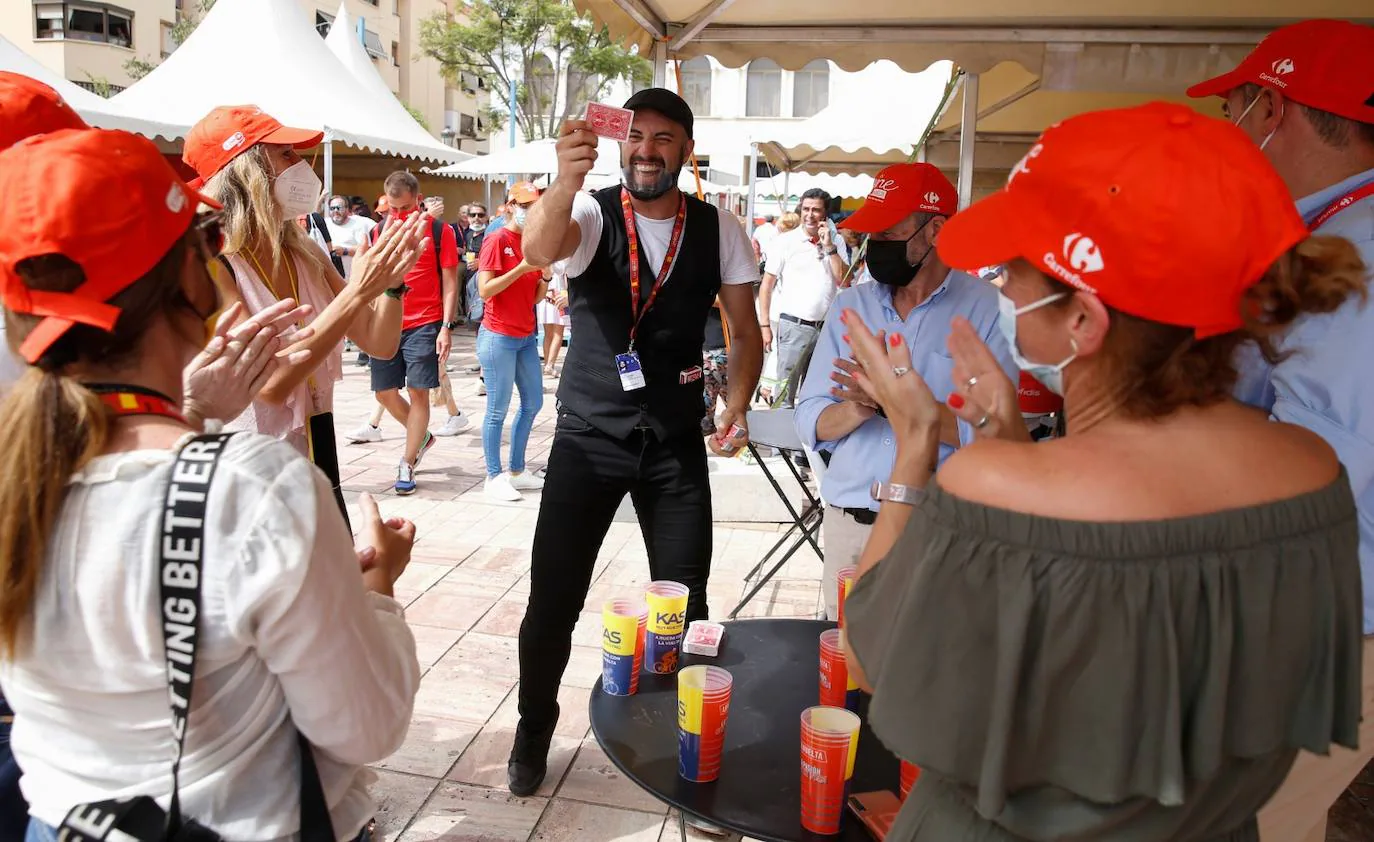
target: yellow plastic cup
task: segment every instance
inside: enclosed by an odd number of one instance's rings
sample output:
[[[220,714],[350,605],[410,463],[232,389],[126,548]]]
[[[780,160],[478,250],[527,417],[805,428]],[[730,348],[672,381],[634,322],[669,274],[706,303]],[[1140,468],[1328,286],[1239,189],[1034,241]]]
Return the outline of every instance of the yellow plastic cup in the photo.
[[[659,674],[672,674],[678,669],[679,651],[684,634],[689,590],[685,584],[669,581],[654,581],[646,588],[645,597],[649,613],[645,639],[645,661],[648,672]]]

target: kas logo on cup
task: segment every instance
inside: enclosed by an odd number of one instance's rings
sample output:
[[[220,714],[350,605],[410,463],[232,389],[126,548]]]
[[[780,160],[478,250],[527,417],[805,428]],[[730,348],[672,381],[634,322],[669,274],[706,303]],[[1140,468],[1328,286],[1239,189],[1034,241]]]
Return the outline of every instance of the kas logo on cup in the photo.
[[[614,604],[608,604],[603,610],[603,691],[609,695],[630,695],[636,693],[640,663],[639,618],[630,613],[617,613]]]
[[[676,672],[678,664],[678,653],[685,631],[688,591],[687,587],[679,583],[663,581],[651,583],[644,594],[649,610],[645,647],[645,657],[650,673],[669,674]]]

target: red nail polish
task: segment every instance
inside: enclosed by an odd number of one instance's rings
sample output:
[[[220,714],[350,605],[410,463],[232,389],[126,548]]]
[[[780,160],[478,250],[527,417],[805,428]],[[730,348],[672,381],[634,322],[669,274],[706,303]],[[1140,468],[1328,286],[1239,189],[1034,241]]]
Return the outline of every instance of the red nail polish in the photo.
[[[841,323],[847,323],[847,311],[842,311],[840,318]]]
[[[889,337],[889,342],[892,347],[897,348],[901,343],[901,336],[898,334],[894,334]]]
[[[849,338],[848,334],[843,334],[842,336],[842,340],[847,343],[850,341]]]
[[[957,410],[963,407],[965,402],[963,397],[957,393],[952,393],[948,399],[948,403],[950,407]]]

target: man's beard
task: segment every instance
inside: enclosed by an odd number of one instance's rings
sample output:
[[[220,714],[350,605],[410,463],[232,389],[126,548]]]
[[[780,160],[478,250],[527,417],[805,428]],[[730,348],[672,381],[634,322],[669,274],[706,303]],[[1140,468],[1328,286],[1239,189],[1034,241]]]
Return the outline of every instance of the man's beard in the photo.
[[[681,171],[680,165],[676,170],[669,170],[663,160],[632,159],[630,163],[622,169],[622,177],[624,185],[633,198],[642,201],[652,201],[668,193],[676,184]],[[662,169],[658,178],[651,186],[642,186],[634,169],[635,163],[648,163],[661,165]]]

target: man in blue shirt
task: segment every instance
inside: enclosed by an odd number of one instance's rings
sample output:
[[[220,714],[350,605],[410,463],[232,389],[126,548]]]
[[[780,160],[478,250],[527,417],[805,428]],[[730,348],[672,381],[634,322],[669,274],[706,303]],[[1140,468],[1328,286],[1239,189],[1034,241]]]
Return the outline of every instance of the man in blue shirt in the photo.
[[[1272,32],[1234,71],[1188,89],[1192,97],[1222,96],[1224,112],[1263,149],[1297,201],[1298,209],[1315,235],[1345,237],[1358,248],[1367,267],[1374,268],[1374,27],[1336,20],[1316,20],[1291,25]],[[1268,842],[1303,842],[1325,840],[1327,810],[1374,755],[1374,560],[1374,381],[1369,368],[1374,356],[1374,307],[1354,298],[1334,313],[1299,318],[1280,344],[1291,355],[1273,367],[1252,353],[1244,359],[1237,397],[1270,413],[1275,420],[1301,425],[1319,434],[1335,449],[1349,475],[1357,505],[1364,590],[1363,716],[1358,753],[1335,748],[1328,759],[1302,752],[1283,786],[1260,814],[1261,837]]]
[[[859,393],[833,394],[832,376],[838,361],[850,357],[839,315],[844,308],[856,311],[871,330],[902,334],[910,348],[915,369],[942,403],[954,390],[952,374],[954,363],[946,344],[953,318],[967,318],[1014,382],[1018,373],[997,322],[998,302],[994,286],[945,266],[934,248],[942,225],[957,207],[957,193],[948,180],[932,164],[895,164],[879,172],[865,204],[841,225],[869,236],[865,262],[876,283],[859,285],[840,291],[831,305],[798,398],[795,417],[797,432],[808,448],[832,453],[820,490],[827,505],[822,527],[825,550],[823,585],[827,614],[833,620],[839,607],[834,578],[840,569],[857,562],[880,505],[872,498],[871,487],[891,475],[897,449],[890,423]],[[950,414],[939,457],[943,460],[974,433]]]

